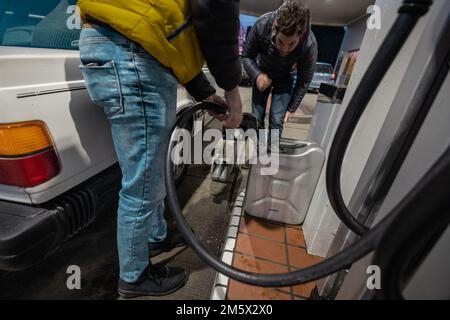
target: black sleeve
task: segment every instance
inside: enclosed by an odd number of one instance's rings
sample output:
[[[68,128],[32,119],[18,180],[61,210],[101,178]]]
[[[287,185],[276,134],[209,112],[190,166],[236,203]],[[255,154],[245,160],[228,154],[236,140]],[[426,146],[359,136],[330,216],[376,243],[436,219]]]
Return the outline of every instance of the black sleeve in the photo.
[[[239,15],[239,0],[191,0],[191,9],[193,22],[202,52],[206,60],[209,69],[219,87],[225,90],[231,90],[240,83],[242,74],[239,56],[239,30],[240,26]]]
[[[184,86],[190,95],[197,101],[201,101],[210,96],[216,93],[215,89],[210,83],[203,72],[202,70],[194,79],[193,79],[186,84]]]
[[[258,40],[258,31],[257,29],[258,27],[256,23],[251,29],[248,34],[245,41],[243,46],[242,59],[243,65],[247,73],[252,80],[253,83],[256,79],[262,72],[259,68],[257,64],[256,59],[260,51]]]
[[[298,108],[302,101],[314,76],[315,68],[317,60],[318,50],[316,41],[313,36],[311,42],[308,47],[306,52],[301,56],[297,63],[297,79],[294,87],[293,94],[290,100],[288,107],[288,112],[295,112]]]

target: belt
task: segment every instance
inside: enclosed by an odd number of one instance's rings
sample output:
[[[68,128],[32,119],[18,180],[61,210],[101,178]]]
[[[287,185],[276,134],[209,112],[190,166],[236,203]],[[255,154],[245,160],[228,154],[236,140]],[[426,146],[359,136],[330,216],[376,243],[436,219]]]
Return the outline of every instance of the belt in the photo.
[[[94,28],[97,26],[101,26],[109,28],[111,28],[109,25],[92,17],[88,15],[85,15],[82,27],[85,28]]]
[[[84,22],[82,26],[83,29],[88,28],[94,28],[94,25],[91,24],[87,22]]]

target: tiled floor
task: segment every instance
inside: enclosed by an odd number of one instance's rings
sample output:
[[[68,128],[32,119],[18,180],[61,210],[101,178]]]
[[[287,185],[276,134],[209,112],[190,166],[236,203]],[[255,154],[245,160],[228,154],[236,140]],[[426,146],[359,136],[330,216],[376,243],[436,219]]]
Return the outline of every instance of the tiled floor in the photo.
[[[303,268],[320,262],[322,258],[310,255],[306,252],[304,237],[302,231],[301,226],[291,226],[267,221],[249,216],[244,214],[241,219],[232,263],[234,267],[251,272],[260,273],[283,273]],[[315,286],[314,282],[291,287],[273,288],[266,288],[248,285],[231,280],[228,285],[227,296],[227,300],[266,300],[270,299],[283,300],[305,299],[309,297],[312,290]]]
[[[282,273],[296,270],[317,263],[324,259],[319,257],[307,255],[306,246],[301,226],[288,226],[250,217],[242,212],[242,202],[245,194],[244,190],[237,199],[229,225],[228,235],[222,250],[222,261],[244,270],[259,273]],[[286,299],[301,300],[310,297],[311,290],[315,287],[315,283],[309,283],[292,287],[278,288],[266,288],[248,285],[232,280],[219,273],[216,278],[215,287],[210,298],[217,300],[235,300],[239,299],[248,300]],[[317,94],[307,94],[298,110],[284,126],[283,137],[302,140],[307,140],[311,119],[317,99]],[[244,112],[251,112],[251,88],[240,88],[243,101]]]

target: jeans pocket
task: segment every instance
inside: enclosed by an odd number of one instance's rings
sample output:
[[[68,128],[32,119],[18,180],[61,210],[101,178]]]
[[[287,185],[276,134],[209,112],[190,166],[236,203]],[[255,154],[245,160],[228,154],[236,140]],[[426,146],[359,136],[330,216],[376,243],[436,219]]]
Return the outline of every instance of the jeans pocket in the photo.
[[[120,83],[117,70],[114,61],[110,61],[102,65],[91,63],[79,66],[83,75],[88,92],[91,99],[94,103],[104,108],[104,111],[108,118],[124,113]]]

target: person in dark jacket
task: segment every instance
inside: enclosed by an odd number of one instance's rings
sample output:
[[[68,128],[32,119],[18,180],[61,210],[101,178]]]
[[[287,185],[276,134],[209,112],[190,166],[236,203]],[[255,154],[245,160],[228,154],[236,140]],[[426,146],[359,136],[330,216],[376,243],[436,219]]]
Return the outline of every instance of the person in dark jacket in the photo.
[[[168,145],[176,117],[177,83],[181,83],[197,101],[208,99],[227,106],[229,110],[228,115],[219,117],[227,128],[236,128],[242,121],[242,108],[238,87],[241,77],[238,44],[239,18],[239,0],[184,0],[172,1],[124,0],[78,0],[83,24],[79,44],[82,71],[86,86],[92,101],[101,106],[108,119],[122,175],[122,182],[119,199],[117,230],[117,239],[120,273],[118,292],[122,297],[132,297],[142,295],[162,295],[170,293],[181,287],[187,279],[184,269],[162,265],[153,265],[148,257],[185,243],[180,233],[175,230],[169,231],[164,216],[164,199],[166,195],[164,176],[165,149]],[[215,94],[215,90],[201,71],[205,60],[218,85],[225,90],[225,101]]]
[[[277,133],[277,139],[282,136],[283,125],[298,108],[306,93],[313,76],[317,59],[317,43],[314,35],[310,27],[310,10],[300,3],[288,0],[276,11],[265,14],[255,23],[248,35],[244,44],[242,57],[245,70],[253,81],[252,100],[252,112],[257,116],[259,129],[264,128],[264,122],[268,97],[272,93],[270,110],[268,143],[275,141],[275,133]],[[292,69],[296,63],[297,73],[296,82],[291,73]]]

